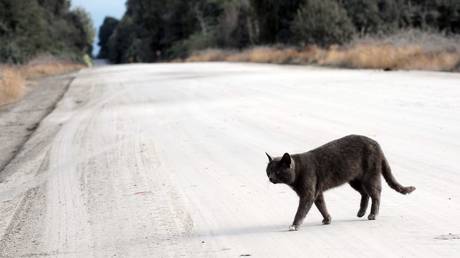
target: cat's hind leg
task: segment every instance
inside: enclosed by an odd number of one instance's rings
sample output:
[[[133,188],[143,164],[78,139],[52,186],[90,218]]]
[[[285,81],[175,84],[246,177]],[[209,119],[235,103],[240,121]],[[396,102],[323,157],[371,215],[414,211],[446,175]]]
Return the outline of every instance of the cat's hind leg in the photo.
[[[368,205],[369,200],[369,196],[364,189],[362,185],[361,181],[355,180],[349,182],[350,186],[361,194],[360,208],[357,214],[358,217],[362,217],[365,215]]]
[[[317,197],[315,201],[315,205],[318,209],[323,217],[323,219],[322,223],[326,225],[331,223],[331,217],[328,212],[326,206],[323,194],[324,193],[320,193]]]
[[[372,179],[365,183],[363,183],[363,186],[365,190],[369,195],[372,201],[371,210],[371,211],[368,217],[369,220],[375,220],[379,212],[380,199],[381,191],[381,180],[380,175],[377,174],[376,176],[372,177]]]

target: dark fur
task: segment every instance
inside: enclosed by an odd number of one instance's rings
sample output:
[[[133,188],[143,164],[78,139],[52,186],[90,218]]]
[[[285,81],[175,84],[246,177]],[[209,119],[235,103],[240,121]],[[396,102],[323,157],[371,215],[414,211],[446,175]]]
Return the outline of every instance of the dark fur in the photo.
[[[378,143],[368,137],[355,135],[351,135],[333,141],[315,149],[304,153],[292,155],[285,153],[282,157],[272,158],[267,154],[269,161],[266,171],[270,181],[274,183],[283,183],[288,185],[299,195],[299,204],[291,230],[297,230],[314,202],[324,219],[322,224],[329,224],[331,220],[324,201],[323,192],[329,189],[348,183],[361,194],[360,208],[356,216],[361,217],[365,215],[370,197],[372,201],[371,211],[368,220],[374,220],[378,214],[379,208],[381,188],[381,173],[391,188],[403,194],[408,194],[415,190],[414,186],[403,187],[394,179],[387,161]]]

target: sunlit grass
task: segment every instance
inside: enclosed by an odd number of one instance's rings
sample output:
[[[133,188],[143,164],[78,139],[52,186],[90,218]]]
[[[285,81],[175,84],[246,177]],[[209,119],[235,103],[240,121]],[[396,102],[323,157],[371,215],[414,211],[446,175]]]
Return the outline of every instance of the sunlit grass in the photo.
[[[41,56],[24,65],[18,66],[4,65],[0,67],[0,105],[2,105],[14,102],[20,99],[26,93],[26,80],[36,79],[48,76],[63,74],[79,70],[85,67],[84,65],[65,60],[61,60],[48,56]]]
[[[271,47],[267,46],[255,47],[241,51],[212,49],[195,52],[184,61],[191,62],[202,62],[217,61],[240,62],[270,63],[281,64],[310,64],[340,67],[364,69],[409,70],[458,71],[460,70],[460,49],[458,38],[451,38],[436,34],[409,31],[396,33],[386,37],[357,39],[347,45],[322,48],[315,46],[310,46],[303,48],[296,48],[284,46]]]

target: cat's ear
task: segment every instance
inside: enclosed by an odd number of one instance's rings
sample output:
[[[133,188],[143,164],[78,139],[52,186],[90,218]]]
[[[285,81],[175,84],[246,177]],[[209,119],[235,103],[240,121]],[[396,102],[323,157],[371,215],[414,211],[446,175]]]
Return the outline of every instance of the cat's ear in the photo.
[[[289,154],[287,153],[285,153],[282,158],[280,162],[282,164],[286,166],[290,166],[291,164],[291,158]]]
[[[268,158],[270,163],[272,161],[272,157],[266,152],[265,153]]]

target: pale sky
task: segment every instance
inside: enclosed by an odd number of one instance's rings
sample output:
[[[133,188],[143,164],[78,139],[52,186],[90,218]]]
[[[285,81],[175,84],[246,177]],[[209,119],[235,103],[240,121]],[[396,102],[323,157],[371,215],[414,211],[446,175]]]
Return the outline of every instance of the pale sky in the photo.
[[[97,30],[98,30],[103,21],[105,16],[111,16],[120,19],[123,15],[125,11],[125,4],[126,0],[71,0],[72,4],[72,7],[80,6],[87,10],[91,14],[94,25]],[[99,48],[97,45],[98,41],[97,32],[96,37],[94,44],[94,48],[93,53],[95,56],[99,52]]]

